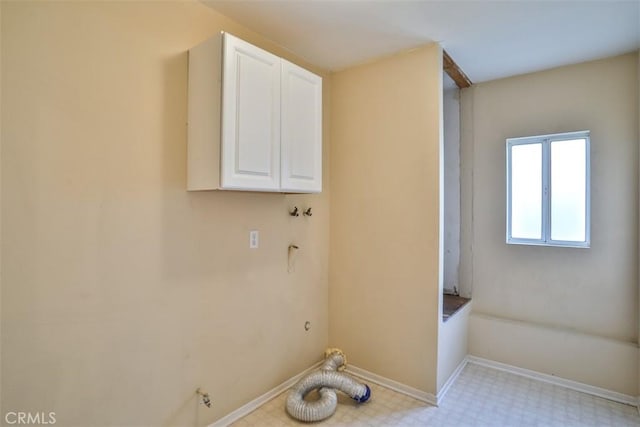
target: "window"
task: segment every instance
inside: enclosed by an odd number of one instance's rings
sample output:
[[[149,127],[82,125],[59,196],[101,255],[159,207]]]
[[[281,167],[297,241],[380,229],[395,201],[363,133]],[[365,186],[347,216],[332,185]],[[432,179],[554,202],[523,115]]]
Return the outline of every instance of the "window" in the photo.
[[[507,139],[507,243],[516,244],[578,247],[590,247],[590,160],[590,142],[589,131],[582,131],[549,135]]]

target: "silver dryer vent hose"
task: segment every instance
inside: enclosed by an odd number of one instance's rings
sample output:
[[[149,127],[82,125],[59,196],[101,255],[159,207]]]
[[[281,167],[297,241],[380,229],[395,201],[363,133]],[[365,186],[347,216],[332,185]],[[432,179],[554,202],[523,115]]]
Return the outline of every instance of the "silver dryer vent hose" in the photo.
[[[338,372],[346,363],[346,358],[340,350],[332,349],[327,351],[326,359],[320,369],[310,373],[295,384],[290,391],[286,403],[286,410],[293,417],[301,421],[310,422],[325,420],[336,412],[338,398],[335,390],[341,391],[360,403],[366,402],[370,397],[371,392],[368,386],[357,381],[342,372]],[[305,401],[304,398],[311,390],[319,389],[320,398],[316,401]]]

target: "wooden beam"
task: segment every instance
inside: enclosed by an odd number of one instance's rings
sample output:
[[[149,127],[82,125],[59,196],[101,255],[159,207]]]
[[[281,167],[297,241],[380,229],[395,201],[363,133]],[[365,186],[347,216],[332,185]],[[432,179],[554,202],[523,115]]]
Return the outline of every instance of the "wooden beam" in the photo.
[[[443,50],[443,69],[453,80],[460,89],[466,88],[471,86],[472,82],[448,54],[447,52]]]

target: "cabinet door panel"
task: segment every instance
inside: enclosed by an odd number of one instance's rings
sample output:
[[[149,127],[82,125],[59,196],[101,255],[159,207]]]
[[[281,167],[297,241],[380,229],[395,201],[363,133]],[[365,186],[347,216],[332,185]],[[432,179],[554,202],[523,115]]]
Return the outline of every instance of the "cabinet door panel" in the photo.
[[[279,191],[280,185],[280,58],[230,35],[225,33],[222,122],[221,187],[229,189],[260,190],[268,190]]]
[[[320,192],[322,188],[322,78],[282,59],[282,89],[281,112],[282,116],[281,165],[281,187],[283,191],[296,192]]]

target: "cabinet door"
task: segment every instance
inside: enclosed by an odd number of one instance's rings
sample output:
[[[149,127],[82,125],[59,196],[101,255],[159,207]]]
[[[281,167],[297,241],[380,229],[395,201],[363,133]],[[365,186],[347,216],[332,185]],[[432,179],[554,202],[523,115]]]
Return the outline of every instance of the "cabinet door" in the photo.
[[[322,78],[285,60],[282,60],[282,71],[281,130],[282,134],[281,145],[281,190],[289,192],[321,192],[322,188]]]
[[[222,115],[221,174],[221,188],[229,189],[267,191],[280,191],[280,58],[226,33],[224,40]]]

